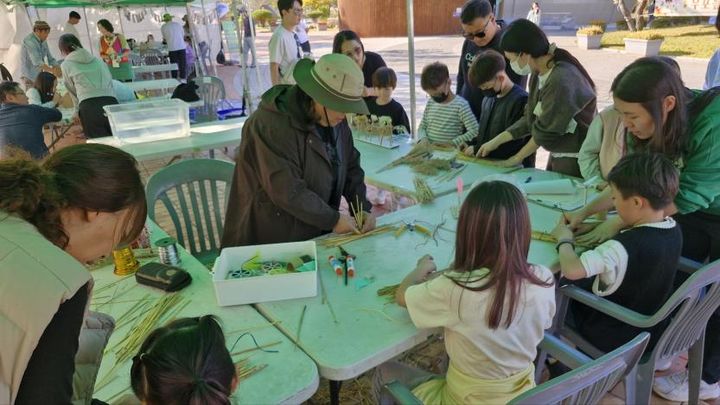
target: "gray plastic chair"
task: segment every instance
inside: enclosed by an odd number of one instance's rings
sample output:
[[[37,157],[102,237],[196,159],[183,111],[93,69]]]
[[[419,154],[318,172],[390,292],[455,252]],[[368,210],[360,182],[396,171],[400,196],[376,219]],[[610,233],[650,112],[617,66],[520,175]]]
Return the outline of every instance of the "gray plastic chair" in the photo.
[[[145,65],[160,65],[165,63],[165,57],[161,51],[156,49],[146,49],[141,54],[142,58]]]
[[[569,346],[554,336],[546,334],[540,345],[541,349],[551,354],[561,362],[574,370],[544,383],[520,395],[508,403],[513,405],[565,404],[592,405],[596,404],[619,382],[632,371],[639,360],[649,340],[649,333],[643,332],[626,344],[615,350],[597,359],[593,360]],[[392,382],[384,387],[393,397],[397,403],[405,405],[417,405],[422,404],[411,392],[407,387],[397,382]]]
[[[198,121],[213,121],[218,119],[217,110],[219,105],[220,107],[225,100],[226,94],[224,84],[218,77],[210,76],[203,76],[195,79],[195,83],[198,87],[197,92],[198,96],[203,100],[203,107],[199,109],[195,119]]]
[[[149,218],[157,223],[156,204],[158,200],[162,202],[170,217],[179,243],[203,264],[212,264],[219,253],[227,201],[235,165],[225,161],[210,159],[188,159],[177,162],[158,171],[149,179],[146,188],[146,199]],[[218,187],[223,183],[225,187],[225,198],[221,201]]]
[[[570,284],[559,289],[558,309],[553,329],[556,334],[568,339],[584,352],[594,357],[604,354],[565,324],[564,319],[571,299],[589,306],[601,312],[638,328],[650,328],[660,323],[668,317],[672,318],[653,350],[642,357],[635,372],[625,379],[627,403],[646,404],[650,402],[656,360],[674,357],[685,352],[689,353],[688,363],[689,375],[689,403],[698,404],[700,380],[701,376],[705,329],[709,318],[720,305],[720,260],[704,265],[685,259],[680,259],[679,270],[693,273],[673,294],[661,308],[653,315],[644,315],[628,309]],[[545,354],[541,352],[540,358],[543,359]],[[542,362],[538,368],[542,369]]]

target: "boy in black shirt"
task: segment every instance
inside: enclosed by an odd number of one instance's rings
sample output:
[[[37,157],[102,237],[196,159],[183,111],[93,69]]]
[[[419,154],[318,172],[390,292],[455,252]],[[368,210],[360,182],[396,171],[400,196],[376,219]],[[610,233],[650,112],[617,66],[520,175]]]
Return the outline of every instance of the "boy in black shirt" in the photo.
[[[478,151],[480,146],[492,139],[522,117],[528,98],[527,92],[518,85],[513,83],[505,71],[506,67],[505,58],[498,52],[494,50],[487,50],[479,53],[474,59],[470,67],[468,78],[471,86],[481,92],[483,96],[479,118],[479,127],[478,136],[462,148],[466,156],[474,156]],[[490,153],[487,157],[492,159],[505,160],[514,156],[529,141],[530,137],[524,137],[509,142]],[[535,167],[535,153],[523,160],[523,167]]]
[[[378,117],[389,116],[392,120],[392,124],[393,128],[404,126],[406,133],[410,134],[410,126],[408,118],[403,106],[392,98],[392,94],[397,85],[397,78],[395,73],[392,69],[385,67],[380,67],[372,74],[372,84],[378,97],[369,97],[365,99],[370,114]]]
[[[679,188],[679,173],[669,159],[659,154],[642,153],[629,155],[621,159],[608,175],[608,180],[617,212],[628,228],[609,240],[579,256],[574,251],[574,236],[563,216],[552,234],[556,237],[562,276],[570,280],[577,280],[594,277],[585,287],[594,293],[633,311],[646,315],[653,315],[667,300],[673,291],[673,283],[682,246],[682,234],[679,227],[672,218],[665,216],[666,209],[672,204]],[[584,305],[572,301],[570,308],[574,329],[593,345],[601,350],[608,352],[626,343],[643,330],[652,333],[648,350],[652,350],[667,323],[662,323],[647,330],[631,326]]]

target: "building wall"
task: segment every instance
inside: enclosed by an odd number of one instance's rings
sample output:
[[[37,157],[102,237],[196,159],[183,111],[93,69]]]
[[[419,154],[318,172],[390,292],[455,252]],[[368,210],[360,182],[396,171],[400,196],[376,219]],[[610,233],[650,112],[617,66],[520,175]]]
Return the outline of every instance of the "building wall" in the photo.
[[[341,29],[349,29],[355,31],[362,37],[390,37],[407,35],[407,27],[406,0],[338,0],[338,6],[340,25]],[[453,0],[414,0],[414,7],[415,35],[446,35],[459,33],[460,28],[458,19],[452,15],[456,8],[461,6],[463,1]]]
[[[406,0],[338,0],[338,6],[341,29],[350,29],[355,31],[362,37],[390,37],[407,35],[406,24]],[[454,16],[457,9],[462,6],[464,0],[414,0],[415,35],[450,35],[459,33],[460,29],[459,18]],[[611,23],[621,18],[611,0],[540,0],[541,9],[547,16],[547,20],[563,19],[568,16],[572,17],[571,26],[585,25],[592,19],[602,19]],[[500,2],[497,13],[507,20],[525,17],[533,0],[505,0]]]

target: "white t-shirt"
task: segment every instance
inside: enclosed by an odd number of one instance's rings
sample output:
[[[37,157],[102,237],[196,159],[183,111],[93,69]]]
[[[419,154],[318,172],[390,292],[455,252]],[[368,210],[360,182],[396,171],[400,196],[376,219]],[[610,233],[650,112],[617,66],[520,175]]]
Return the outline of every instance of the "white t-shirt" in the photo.
[[[177,22],[171,21],[167,22],[161,26],[161,32],[163,37],[167,44],[168,51],[174,51],[183,50],[187,47],[184,41],[184,33],[183,26]]]
[[[452,363],[458,370],[473,378],[496,380],[509,377],[527,369],[536,356],[536,347],[544,337],[544,330],[551,326],[555,310],[555,285],[545,287],[525,282],[521,289],[521,296],[510,328],[504,328],[504,316],[499,327],[494,330],[487,326],[487,309],[492,303],[495,290],[473,291],[458,286],[448,276],[458,280],[467,280],[468,273],[449,272],[427,282],[409,287],[405,294],[407,308],[414,325],[419,328],[444,328],[446,349]],[[553,283],[553,275],[545,266],[533,265],[532,270],[540,280]],[[487,270],[481,269],[470,273],[470,280],[476,280],[483,277]],[[470,287],[478,287],[484,284],[483,280],[469,283]]]
[[[281,75],[281,84],[296,84],[292,76],[292,71],[296,62],[302,57],[302,51],[295,37],[295,33],[286,29],[281,24],[274,31],[269,43],[270,63],[275,63],[279,64]]]
[[[301,19],[299,24],[295,27],[295,30],[294,30],[298,37],[298,43],[301,44],[308,42],[309,38],[308,37],[307,30],[306,32],[307,27],[304,19]]]
[[[79,40],[80,36],[76,28],[75,29],[75,25],[71,24],[68,22],[66,22],[64,26],[64,34],[71,34],[78,38]]]

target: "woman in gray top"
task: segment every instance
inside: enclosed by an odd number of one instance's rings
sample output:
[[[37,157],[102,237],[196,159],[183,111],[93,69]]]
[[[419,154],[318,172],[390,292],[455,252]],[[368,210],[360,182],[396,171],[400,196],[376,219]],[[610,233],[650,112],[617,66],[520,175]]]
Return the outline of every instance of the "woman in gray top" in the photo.
[[[580,172],[577,159],[579,151],[591,122],[596,113],[596,96],[594,83],[579,61],[567,51],[556,47],[548,41],[547,37],[539,27],[528,20],[521,19],[514,22],[507,27],[501,41],[501,46],[514,71],[521,75],[530,74],[529,87],[529,98],[523,117],[497,136],[480,147],[479,154],[484,157],[504,143],[530,135],[532,139],[514,156],[498,164],[505,166],[513,166],[520,165],[523,159],[535,152],[541,146],[550,152],[547,170],[580,177]]]

